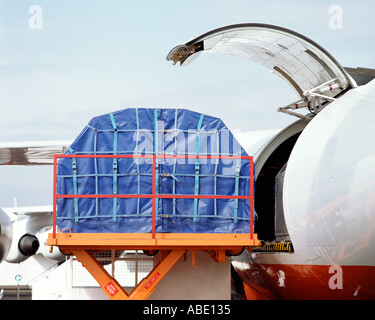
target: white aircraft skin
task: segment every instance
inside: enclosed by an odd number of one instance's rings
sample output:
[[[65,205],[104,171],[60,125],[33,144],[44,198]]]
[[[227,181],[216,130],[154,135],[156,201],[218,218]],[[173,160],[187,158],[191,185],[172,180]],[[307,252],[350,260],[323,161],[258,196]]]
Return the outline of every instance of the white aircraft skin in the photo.
[[[12,223],[10,219],[6,213],[2,210],[0,208],[0,263],[5,259],[9,252],[12,240]]]
[[[185,66],[204,53],[224,53],[245,57],[276,71],[300,95],[301,99],[278,110],[302,119],[283,130],[271,139],[254,157],[255,173],[255,208],[259,217],[255,222],[255,230],[260,240],[266,240],[268,245],[232,258],[232,264],[243,281],[247,299],[375,299],[375,167],[375,80],[360,87],[355,82],[330,54],[311,40],[293,31],[271,25],[253,24],[244,24],[225,27],[208,32],[172,49],[166,59]],[[266,163],[271,159],[275,163],[279,155],[287,158],[279,161],[279,171],[285,165],[284,178],[281,188],[281,207],[286,230],[284,234],[275,232],[280,212],[280,205],[266,208],[266,201],[277,199],[280,191],[276,190],[277,180],[277,171],[271,175]],[[260,186],[268,174],[271,182],[268,196]],[[308,107],[312,114],[306,115],[296,112],[301,106]],[[291,243],[293,250],[278,250],[280,244]],[[240,139],[248,154],[254,155]],[[272,219],[267,223],[263,217],[268,215]]]
[[[375,170],[373,165],[375,161],[375,124],[373,120],[375,115],[375,80],[366,85],[351,90],[343,97],[334,102],[315,117],[306,127],[297,141],[290,156],[285,174],[283,199],[286,225],[296,253],[283,258],[283,264],[296,265],[302,261],[314,266],[322,266],[327,273],[325,278],[327,290],[321,290],[329,296],[351,295],[353,297],[375,298],[375,210]],[[341,266],[346,288],[333,290],[329,286],[329,280],[332,275],[327,272],[332,265]]]
[[[375,170],[373,166],[375,159],[375,125],[373,121],[375,114],[375,80],[365,85],[351,90],[317,115],[304,129],[298,139],[290,155],[285,174],[283,192],[283,199],[285,222],[294,251],[293,253],[265,252],[254,252],[233,259],[232,264],[244,281],[250,297],[260,299],[375,299]]]

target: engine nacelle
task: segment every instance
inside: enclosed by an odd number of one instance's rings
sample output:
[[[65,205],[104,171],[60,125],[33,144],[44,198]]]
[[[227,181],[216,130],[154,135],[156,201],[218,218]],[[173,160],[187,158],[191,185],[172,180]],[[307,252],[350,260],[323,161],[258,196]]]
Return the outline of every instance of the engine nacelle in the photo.
[[[9,252],[11,246],[12,240],[12,224],[10,219],[6,213],[1,209],[0,210],[0,262],[4,260],[7,256]]]
[[[31,256],[35,254],[38,250],[39,246],[39,242],[35,235],[26,233],[21,235],[13,235],[13,240],[8,254],[5,260],[10,263],[19,263],[24,261]]]
[[[19,250],[22,254],[23,255],[28,257],[34,255],[37,251],[39,247],[39,242],[37,238],[33,235],[29,234],[26,234],[22,236],[18,243],[18,248]]]
[[[43,243],[37,238],[37,233],[47,226],[52,226],[52,215],[49,208],[38,206],[40,207],[18,207],[5,209],[8,214],[11,221],[12,231],[10,239],[11,239],[11,245],[5,260],[10,263],[19,263],[24,261],[38,252]]]

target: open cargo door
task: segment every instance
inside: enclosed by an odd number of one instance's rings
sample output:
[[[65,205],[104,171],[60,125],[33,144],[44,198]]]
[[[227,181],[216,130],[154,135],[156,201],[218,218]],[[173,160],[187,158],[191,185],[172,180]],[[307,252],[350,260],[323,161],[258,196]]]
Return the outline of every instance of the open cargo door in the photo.
[[[357,86],[355,82],[338,62],[322,47],[308,38],[291,30],[276,26],[264,24],[251,23],[232,25],[220,28],[208,32],[172,49],[166,59],[182,65],[187,65],[202,52],[215,53],[224,53],[244,57],[259,63],[272,70],[290,84],[301,99],[278,110],[301,117],[298,113],[291,111],[305,106],[313,113],[317,113],[328,103],[334,100],[337,96],[346,91]]]

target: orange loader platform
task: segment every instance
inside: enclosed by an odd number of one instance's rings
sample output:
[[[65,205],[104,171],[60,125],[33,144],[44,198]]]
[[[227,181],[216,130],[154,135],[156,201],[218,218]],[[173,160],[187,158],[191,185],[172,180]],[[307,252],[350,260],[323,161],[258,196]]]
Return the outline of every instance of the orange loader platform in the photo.
[[[99,284],[104,292],[110,299],[117,300],[146,300],[155,289],[157,285],[182,256],[188,251],[192,251],[192,264],[195,265],[195,252],[200,250],[205,252],[213,259],[217,262],[225,262],[226,255],[236,254],[241,253],[245,246],[250,251],[252,246],[257,246],[260,244],[255,233],[253,239],[249,239],[249,234],[242,233],[224,234],[209,234],[205,233],[197,234],[156,233],[154,240],[152,234],[143,233],[57,233],[55,239],[51,233],[47,241],[47,245],[58,247],[65,254],[73,254],[82,264]],[[124,290],[121,286],[103,267],[95,258],[93,254],[103,250],[150,250],[148,251],[160,250],[162,254],[162,261],[156,265],[146,278],[145,278],[129,293]]]
[[[112,300],[146,300],[155,289],[157,285],[182,256],[188,251],[192,251],[192,263],[195,267],[195,251],[205,251],[215,262],[226,262],[226,256],[236,255],[242,252],[245,248],[250,251],[252,247],[261,245],[253,231],[253,187],[250,188],[250,195],[246,196],[194,195],[157,195],[155,191],[155,183],[153,183],[153,193],[149,195],[66,195],[57,195],[56,188],[57,159],[65,157],[131,157],[127,155],[54,155],[54,190],[53,213],[53,231],[49,236],[46,243],[52,252],[53,247],[57,247],[65,254],[74,255],[82,264],[99,284],[106,295]],[[152,233],[73,233],[69,231],[57,232],[56,219],[56,199],[61,198],[84,198],[82,197],[113,198],[130,197],[134,198],[141,197],[153,198],[153,220]],[[187,198],[250,199],[250,233],[245,233],[241,228],[232,233],[155,233],[155,199],[164,197]],[[104,250],[129,250],[160,251],[162,259],[144,279],[129,293],[107,272],[93,255]],[[244,158],[250,160],[250,186],[253,182],[253,157],[227,156],[226,158],[237,159]],[[153,156],[153,172],[155,177],[155,163],[157,158],[168,157],[165,155]],[[224,158],[219,156],[211,158]],[[201,156],[193,156],[198,159]]]

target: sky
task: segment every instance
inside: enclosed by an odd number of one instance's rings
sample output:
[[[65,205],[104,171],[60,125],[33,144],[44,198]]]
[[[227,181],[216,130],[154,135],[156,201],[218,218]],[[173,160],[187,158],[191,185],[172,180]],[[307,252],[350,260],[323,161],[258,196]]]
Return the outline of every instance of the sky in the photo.
[[[343,66],[375,68],[375,1],[321,0],[246,1],[242,0],[191,0],[187,1],[173,0],[98,0],[86,1],[64,0],[0,0],[0,142],[37,140],[74,139],[92,117],[129,107],[162,107],[185,108],[221,118],[230,129],[244,131],[283,128],[297,119],[275,111],[298,98],[287,83],[262,66],[239,57],[223,55],[202,55],[187,67],[174,66],[164,58],[174,46],[213,29],[232,24],[257,22],[281,26],[303,34],[318,43],[334,56]],[[52,166],[38,167],[0,167],[0,207],[12,206],[15,197],[19,206],[52,204]],[[333,6],[340,7],[342,14],[340,23],[332,26]]]

